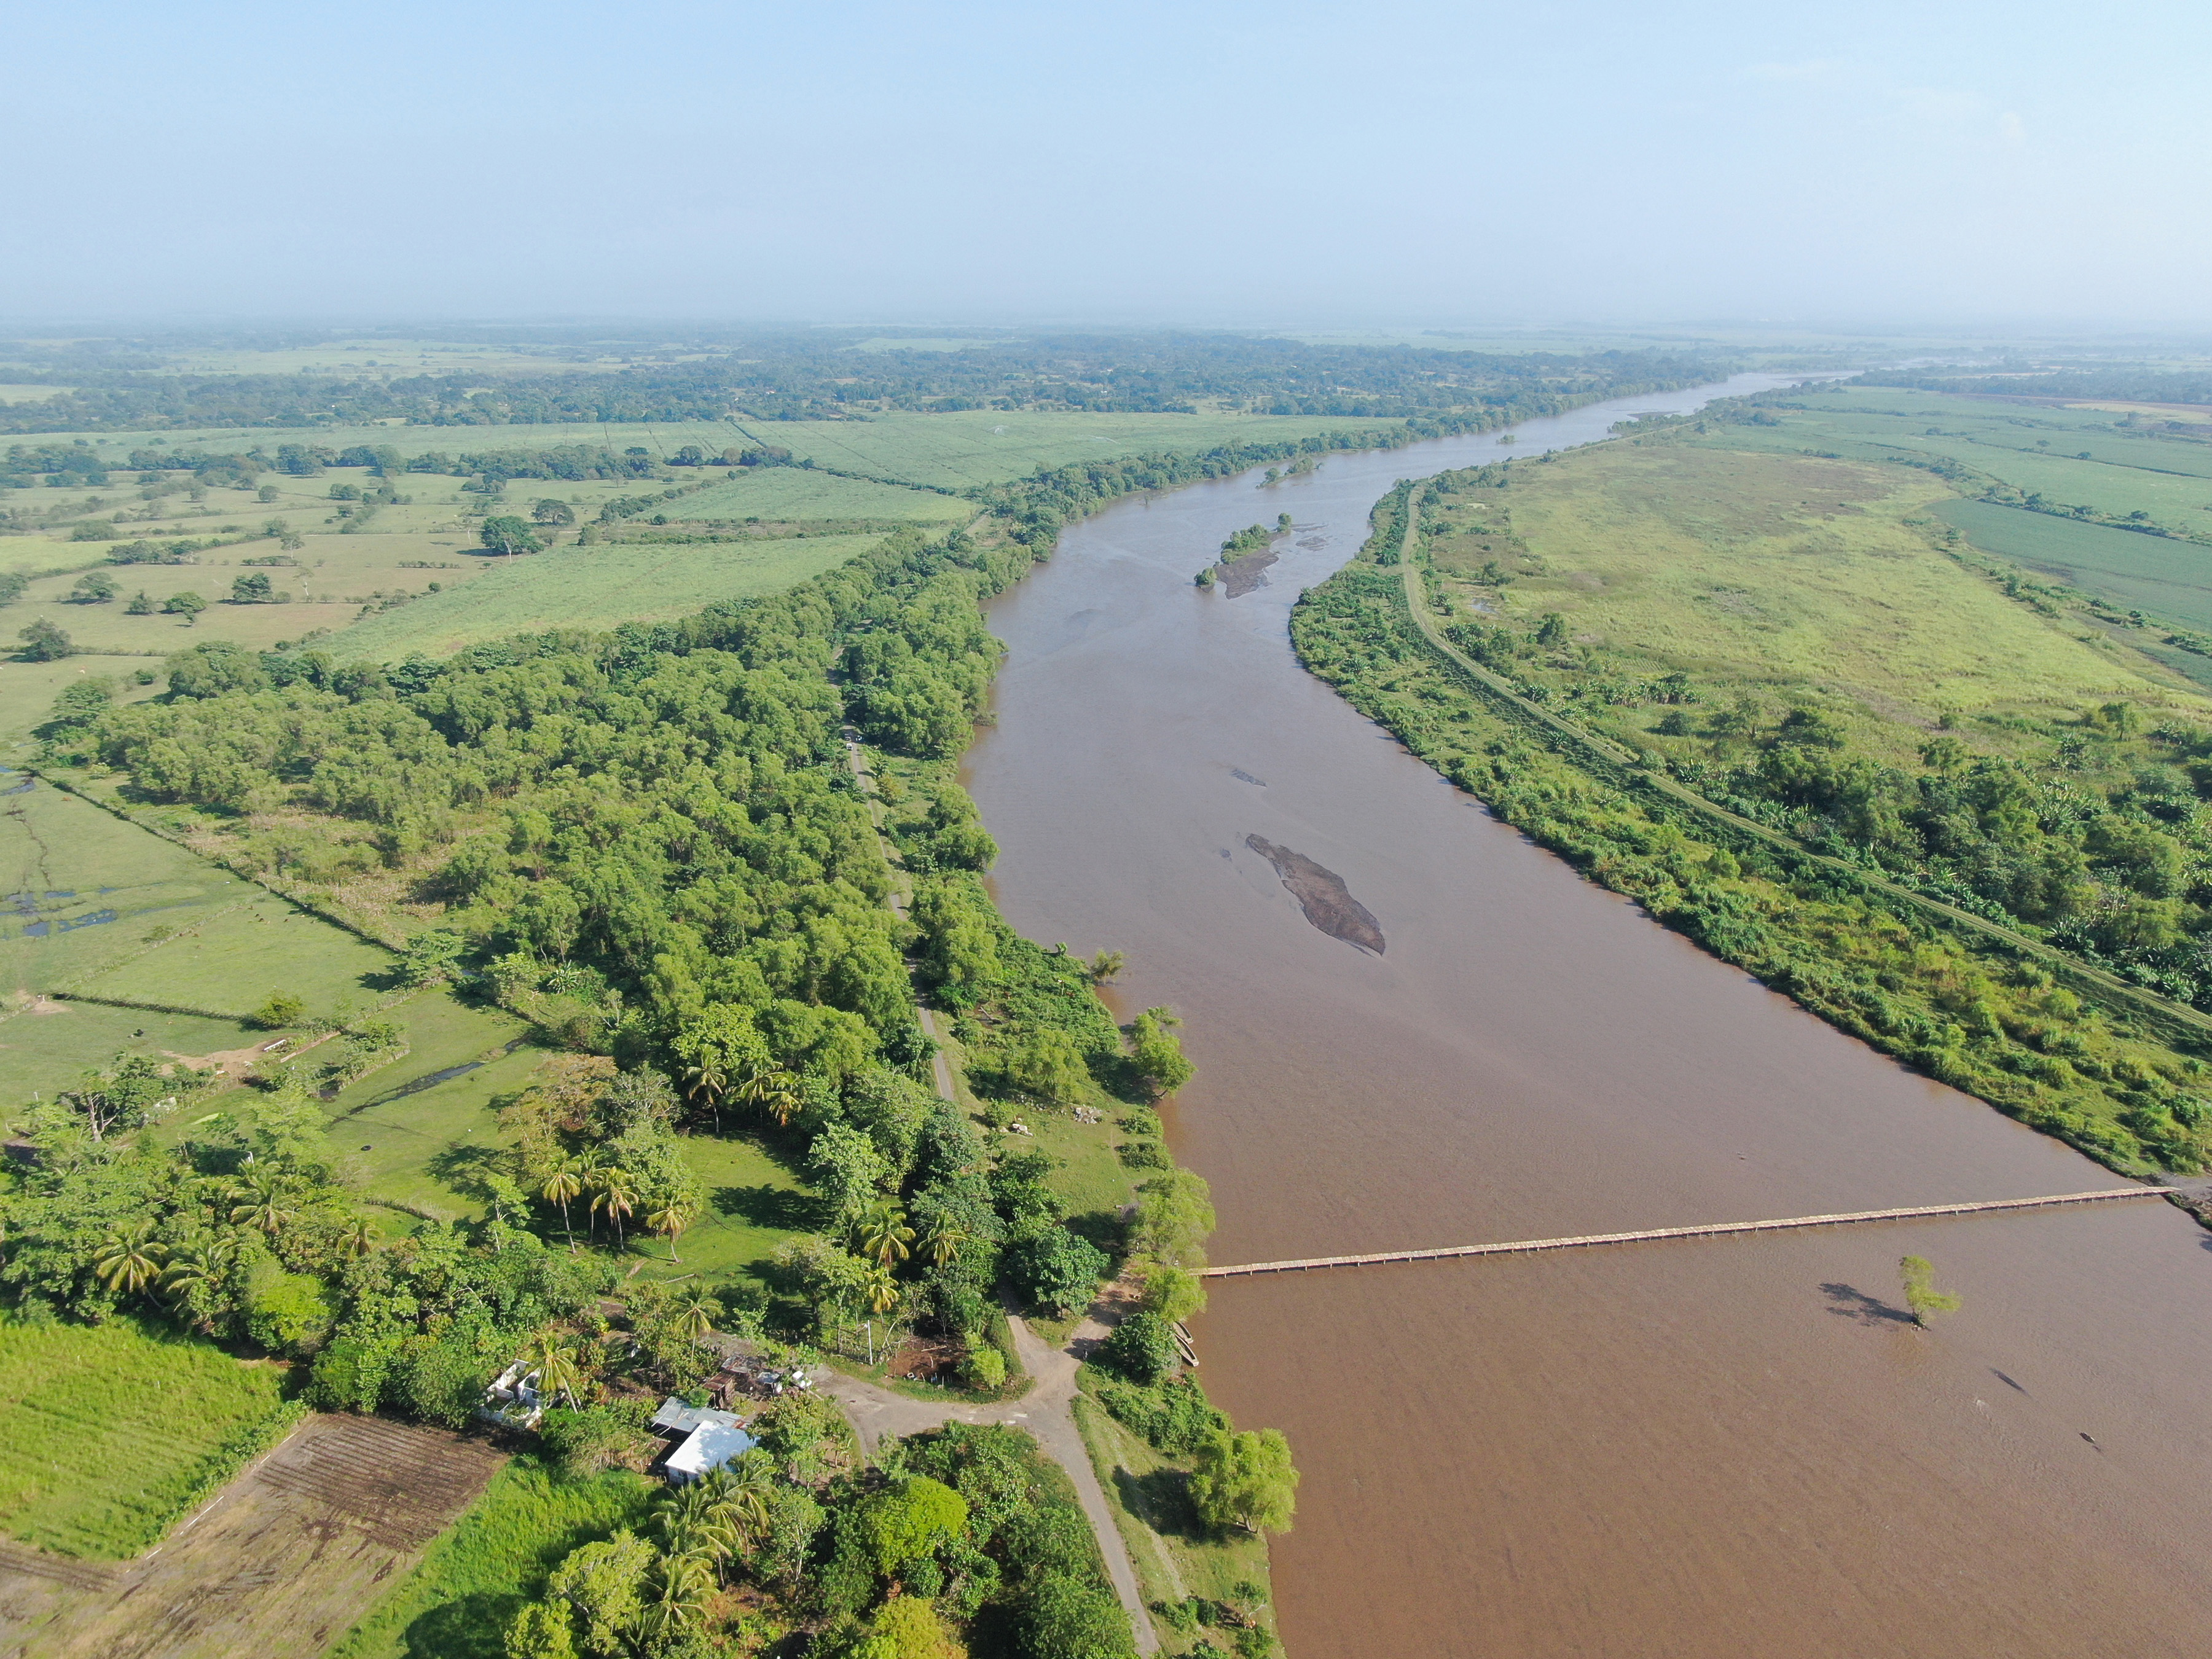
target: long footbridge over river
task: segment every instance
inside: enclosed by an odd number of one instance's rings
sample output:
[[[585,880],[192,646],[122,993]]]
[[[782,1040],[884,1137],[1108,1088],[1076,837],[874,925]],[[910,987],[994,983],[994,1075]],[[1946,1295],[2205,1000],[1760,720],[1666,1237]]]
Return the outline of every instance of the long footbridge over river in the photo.
[[[1611,1233],[1220,1266],[1203,1269],[1202,1277],[1218,1279],[1490,1255],[1526,1254],[1615,1245],[1887,1221],[1942,1218],[2171,1196],[2171,1188],[2139,1185],[2061,1194],[1884,1209],[1740,1222],[1717,1223]]]

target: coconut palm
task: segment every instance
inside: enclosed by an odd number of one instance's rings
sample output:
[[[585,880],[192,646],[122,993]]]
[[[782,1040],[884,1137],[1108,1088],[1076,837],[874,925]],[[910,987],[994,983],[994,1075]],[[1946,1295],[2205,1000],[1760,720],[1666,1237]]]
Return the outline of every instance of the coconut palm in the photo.
[[[623,1222],[634,1212],[640,1196],[634,1176],[618,1166],[607,1166],[593,1172],[591,1182],[593,1191],[592,1207],[594,1213],[604,1211],[617,1232],[618,1253],[625,1247]]]
[[[273,1239],[297,1218],[289,1184],[279,1171],[258,1169],[231,1189],[228,1218],[234,1225],[254,1226]]]
[[[568,1207],[570,1201],[581,1194],[583,1188],[582,1173],[574,1160],[567,1160],[557,1165],[545,1176],[539,1188],[540,1196],[546,1201],[557,1205],[562,1216],[564,1229],[570,1250],[574,1249]]]
[[[170,1253],[167,1246],[152,1238],[155,1222],[146,1218],[118,1231],[104,1243],[94,1262],[94,1273],[112,1291],[135,1295],[147,1287],[160,1273]]]
[[[973,1235],[950,1218],[940,1215],[930,1225],[925,1243],[932,1263],[938,1267],[948,1267],[957,1261],[963,1250],[972,1240]]]
[[[566,1399],[574,1407],[585,1376],[574,1352],[548,1332],[524,1355],[526,1370],[537,1373],[538,1395],[545,1400]]]
[[[695,1285],[688,1289],[669,1311],[670,1324],[678,1334],[688,1341],[702,1341],[713,1328],[713,1322],[719,1311],[719,1304],[712,1292],[702,1286]]]
[[[901,1298],[900,1287],[887,1267],[878,1263],[871,1263],[866,1270],[860,1286],[862,1301],[875,1316],[886,1314],[897,1306]],[[868,1322],[869,1364],[875,1364],[872,1317]]]
[[[646,1607],[643,1621],[647,1634],[656,1644],[664,1643],[702,1622],[718,1579],[710,1555],[694,1550],[662,1557],[659,1568],[659,1592]]]
[[[728,1084],[727,1073],[719,1060],[709,1056],[686,1068],[684,1073],[687,1097],[696,1102],[704,1098],[713,1113],[715,1128],[719,1133],[719,1107]]]
[[[754,1067],[739,1091],[741,1098],[762,1107],[780,1126],[787,1127],[803,1103],[793,1074],[780,1066],[764,1066]]]
[[[376,1233],[373,1224],[364,1217],[356,1219],[353,1224],[341,1237],[341,1249],[345,1255],[356,1258],[364,1257],[375,1249]]]
[[[219,1297],[228,1269],[235,1259],[235,1249],[226,1240],[201,1241],[188,1243],[175,1249],[161,1275],[162,1286],[179,1310],[189,1308],[196,1296]],[[202,1330],[212,1330],[214,1320],[203,1315],[195,1321]]]
[[[907,1214],[887,1197],[877,1202],[861,1216],[854,1225],[860,1246],[860,1253],[887,1270],[909,1257],[915,1232],[907,1223]]]
[[[698,1206],[688,1197],[674,1196],[666,1199],[647,1213],[647,1222],[652,1230],[667,1237],[670,1243],[672,1262],[681,1263],[677,1252],[677,1241],[681,1232],[697,1219]]]

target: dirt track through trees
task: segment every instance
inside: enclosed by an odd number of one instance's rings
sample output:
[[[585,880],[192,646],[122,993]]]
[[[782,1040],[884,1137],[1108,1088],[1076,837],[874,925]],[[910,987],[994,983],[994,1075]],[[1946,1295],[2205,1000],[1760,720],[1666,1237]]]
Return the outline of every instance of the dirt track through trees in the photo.
[[[345,1633],[422,1549],[479,1494],[504,1459],[486,1445],[443,1431],[413,1428],[371,1418],[315,1415],[155,1550],[134,1562],[111,1565],[69,1559],[14,1546],[0,1546],[0,1659],[305,1659]]]

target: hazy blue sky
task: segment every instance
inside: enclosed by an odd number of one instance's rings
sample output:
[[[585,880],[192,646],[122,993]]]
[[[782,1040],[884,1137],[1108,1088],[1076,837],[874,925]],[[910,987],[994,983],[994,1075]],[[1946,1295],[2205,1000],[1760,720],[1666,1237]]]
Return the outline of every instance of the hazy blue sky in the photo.
[[[902,4],[803,0],[781,4],[175,3],[33,8],[17,0],[5,22],[0,316],[670,314],[872,320],[1085,319],[1267,325],[1687,318],[2212,322],[2212,6],[2201,0],[1595,3]]]

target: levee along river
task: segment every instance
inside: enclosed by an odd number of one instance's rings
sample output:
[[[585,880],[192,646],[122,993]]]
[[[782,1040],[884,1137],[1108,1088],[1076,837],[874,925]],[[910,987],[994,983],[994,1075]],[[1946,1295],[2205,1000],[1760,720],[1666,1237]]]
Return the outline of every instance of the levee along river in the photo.
[[[1627,399],[1496,434],[1326,460],[1316,473],[1265,488],[1252,475],[1123,503],[1066,532],[1054,560],[993,605],[990,622],[1012,648],[968,781],[1002,850],[996,886],[1010,920],[1031,937],[1127,951],[1126,1003],[1182,1011],[1199,1075],[1170,1115],[1177,1153],[1212,1182],[1221,1218],[1215,1261],[1255,1261],[2077,1191],[2115,1180],[2070,1151],[1844,1037],[1526,844],[1302,672],[1286,640],[1289,606],[1358,550],[1371,504],[1401,477],[1600,439],[1617,419],[1772,382]],[[1219,1282],[1197,1330],[1208,1389],[1243,1423],[1285,1428],[1304,1473],[1297,1528],[1275,1547],[1284,1637],[1295,1659],[1966,1656],[2193,1656],[2212,1626],[2212,1240],[2171,1206],[2147,1202]],[[1227,534],[1285,510],[1297,530],[1265,584],[1231,599],[1190,583]],[[1316,929],[1285,881],[1285,854],[1335,875],[1381,934],[1380,952]],[[1896,1259],[1928,1254],[1966,1305],[1933,1334],[1912,1329],[1897,1306]]]

